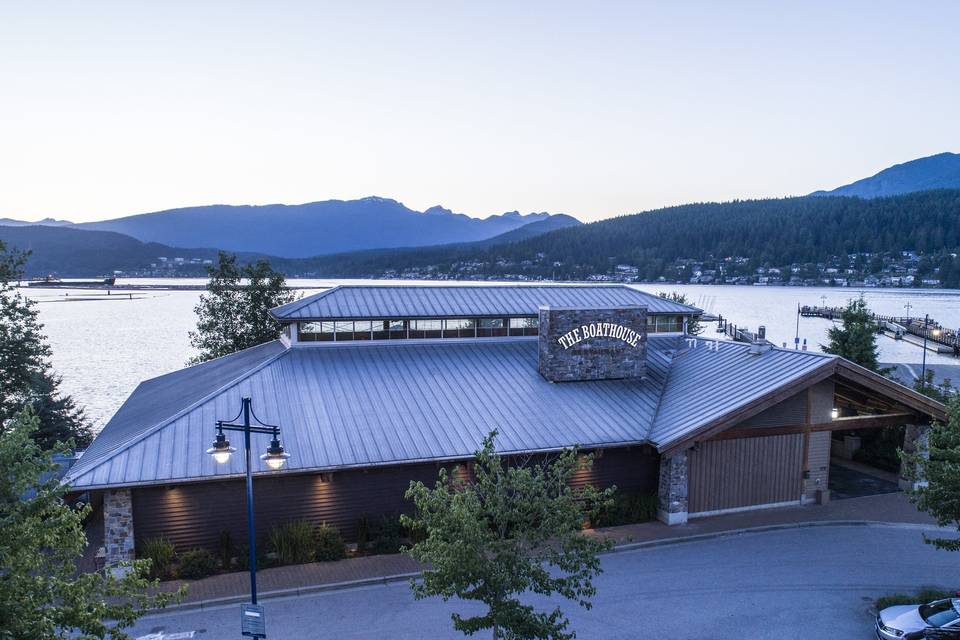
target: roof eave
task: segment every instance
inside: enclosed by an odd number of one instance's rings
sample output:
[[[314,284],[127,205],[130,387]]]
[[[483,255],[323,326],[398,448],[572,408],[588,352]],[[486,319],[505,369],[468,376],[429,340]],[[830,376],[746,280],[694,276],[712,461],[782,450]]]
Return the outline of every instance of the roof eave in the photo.
[[[442,464],[473,460],[475,453],[461,455],[408,459],[404,460],[304,468],[279,471],[259,471],[252,473],[256,477],[288,477],[292,475],[304,475],[405,466],[417,464]],[[61,484],[69,487],[70,491],[75,493],[126,488],[139,488],[237,480],[245,478],[245,473],[161,479],[156,480],[79,485],[71,484],[68,476],[61,479]],[[637,440],[562,446],[525,450],[497,450],[498,455],[505,456],[548,454],[576,448],[586,451],[594,451],[604,449],[617,449],[648,445],[653,446],[647,439]],[[91,470],[81,475],[88,475]]]

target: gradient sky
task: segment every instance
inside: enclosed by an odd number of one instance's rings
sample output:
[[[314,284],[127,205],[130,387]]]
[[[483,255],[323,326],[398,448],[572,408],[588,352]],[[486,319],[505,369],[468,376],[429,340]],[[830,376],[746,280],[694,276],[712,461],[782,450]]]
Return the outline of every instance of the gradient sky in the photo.
[[[377,195],[394,198],[417,210],[437,204],[477,217],[511,210],[565,212],[590,220],[678,203],[800,194],[849,182],[896,163],[943,151],[960,151],[960,3],[956,2],[760,2],[212,2],[49,2],[35,0],[0,4],[0,216],[34,219],[46,216],[85,221],[188,205],[290,203]]]

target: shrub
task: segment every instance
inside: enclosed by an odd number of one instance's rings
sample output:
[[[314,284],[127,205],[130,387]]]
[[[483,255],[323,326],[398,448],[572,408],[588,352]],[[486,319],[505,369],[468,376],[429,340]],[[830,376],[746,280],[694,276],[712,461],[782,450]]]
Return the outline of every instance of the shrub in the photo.
[[[200,548],[196,548],[184,552],[180,555],[179,572],[180,577],[190,579],[199,579],[207,577],[217,572],[219,563],[218,559],[208,550]]]
[[[928,587],[921,587],[915,594],[906,594],[900,593],[883,596],[875,600],[875,608],[879,611],[892,606],[922,604],[937,600],[956,597],[956,591],[950,591],[937,587]]]
[[[234,548],[233,547],[232,536],[228,530],[221,530],[219,534],[218,546],[221,568],[225,571],[229,571],[231,567]]]
[[[612,505],[602,511],[592,521],[593,526],[602,527],[623,525],[650,521],[656,519],[659,498],[655,495],[640,493],[625,493],[616,494]]]
[[[316,544],[315,551],[315,559],[318,561],[330,561],[342,559],[346,557],[346,546],[337,529],[324,523],[315,529]]]
[[[372,517],[364,515],[358,521],[357,551],[361,553],[382,554],[398,553],[403,539],[403,528],[398,517],[394,516],[388,516]]]
[[[237,545],[235,552],[236,554],[236,569],[243,571],[249,570],[249,544]],[[276,564],[266,555],[266,545],[263,541],[259,541],[256,549],[257,553],[256,556],[258,569],[267,568]]]
[[[165,579],[172,577],[172,568],[177,558],[175,547],[169,540],[161,537],[145,539],[141,542],[139,546],[140,557],[151,561],[150,570],[150,578]]]
[[[314,561],[316,551],[315,534],[316,527],[311,523],[304,521],[294,521],[273,529],[270,534],[270,542],[273,549],[276,553],[280,564],[300,564]]]

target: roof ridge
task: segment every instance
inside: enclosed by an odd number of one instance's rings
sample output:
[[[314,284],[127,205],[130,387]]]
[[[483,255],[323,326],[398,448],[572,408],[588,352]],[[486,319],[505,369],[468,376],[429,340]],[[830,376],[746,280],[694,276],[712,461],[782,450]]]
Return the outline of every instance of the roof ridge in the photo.
[[[438,284],[384,284],[380,283],[374,284],[353,284],[337,285],[332,288],[377,288],[430,289],[453,288],[457,287],[473,289],[490,288],[532,288],[536,287],[555,288],[561,287],[576,288],[626,288],[649,295],[656,295],[631,287],[624,283],[598,283],[594,284],[585,282],[563,283],[552,283],[542,282],[538,283],[503,281],[486,281],[482,284],[448,284],[449,281],[436,281]]]
[[[682,347],[669,355],[669,363],[662,381],[657,399],[657,403],[651,417],[649,429],[647,436],[649,442],[653,433],[657,420],[664,396],[668,387],[672,372],[674,361],[680,356],[684,355],[690,351],[690,347]]]
[[[320,299],[333,292],[350,285],[336,285],[325,290],[285,304],[272,308],[269,312],[273,317],[277,318],[278,316],[275,312],[280,309],[284,309],[284,313],[291,313],[299,310],[315,301]]]
[[[112,459],[135,444],[155,433],[175,420],[220,394],[227,389],[235,385],[291,352],[292,348],[288,347],[278,353],[266,359],[253,368],[247,370],[216,389],[145,430],[121,445],[109,451],[95,462],[93,469]],[[91,470],[82,470],[83,456],[64,476],[62,482],[67,484],[70,479],[81,476],[89,472]],[[82,472],[76,475],[70,473],[80,466]]]

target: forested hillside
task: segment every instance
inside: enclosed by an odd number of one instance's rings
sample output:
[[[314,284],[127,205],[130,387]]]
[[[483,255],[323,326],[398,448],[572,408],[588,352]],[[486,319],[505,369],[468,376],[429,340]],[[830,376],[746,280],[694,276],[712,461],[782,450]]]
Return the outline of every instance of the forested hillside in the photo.
[[[910,251],[927,256],[937,267],[943,261],[948,272],[955,268],[956,260],[947,253],[960,249],[960,190],[940,190],[867,200],[849,197],[807,197],[694,204],[661,209],[560,230],[518,242],[489,248],[463,247],[437,247],[427,250],[354,253],[304,261],[303,268],[326,276],[357,276],[419,270],[421,274],[446,273],[461,277],[475,273],[493,277],[506,274],[574,280],[614,272],[617,265],[635,265],[639,279],[677,276],[677,265],[692,261],[719,263],[734,258],[730,271],[822,263],[851,254],[886,254]]]

